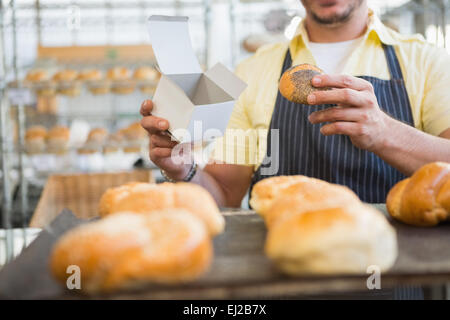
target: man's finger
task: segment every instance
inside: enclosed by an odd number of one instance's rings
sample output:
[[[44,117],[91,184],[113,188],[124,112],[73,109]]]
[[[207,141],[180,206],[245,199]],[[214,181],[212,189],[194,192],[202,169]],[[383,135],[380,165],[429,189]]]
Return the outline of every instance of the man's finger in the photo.
[[[318,87],[344,88],[353,89],[359,91],[373,91],[373,87],[371,83],[363,79],[347,75],[318,75],[313,78],[312,81],[313,86]]]
[[[152,134],[150,138],[151,146],[152,148],[156,147],[167,148],[172,148],[178,144],[178,142],[171,139],[170,136],[161,134]]]
[[[318,91],[311,93],[308,97],[308,103],[313,105],[330,104],[338,104],[346,106],[360,107],[364,107],[370,103],[368,95],[362,92],[347,88],[343,89],[336,89],[324,91]]]
[[[342,121],[355,122],[367,120],[368,114],[362,109],[354,108],[336,107],[331,108],[311,113],[308,119],[313,124],[321,123],[326,122],[331,122]]]
[[[141,104],[140,113],[143,117],[151,115],[151,112],[153,108],[153,102],[150,100],[143,100],[145,101]]]
[[[356,122],[335,122],[333,123],[327,124],[323,126],[320,130],[321,133],[326,136],[335,135],[335,134],[352,136],[353,135],[361,135],[363,132],[363,126],[360,124]]]
[[[158,117],[152,116],[146,116],[141,120],[141,124],[144,129],[145,129],[151,134],[159,133],[168,129],[169,128],[169,124],[167,120]]]
[[[171,156],[172,152],[172,148],[163,148],[158,147],[150,149],[150,156],[152,160],[158,160],[163,158],[167,158]]]

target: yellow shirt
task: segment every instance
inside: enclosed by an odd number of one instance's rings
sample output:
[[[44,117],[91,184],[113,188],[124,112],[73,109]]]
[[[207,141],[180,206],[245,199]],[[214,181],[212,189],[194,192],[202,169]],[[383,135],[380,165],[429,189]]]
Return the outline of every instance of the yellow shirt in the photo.
[[[383,25],[377,16],[370,11],[367,30],[361,42],[348,59],[343,74],[358,76],[371,76],[386,80],[391,79],[382,44],[393,45],[399,59],[411,106],[415,127],[420,130],[437,136],[450,127],[450,55],[443,49],[439,49],[428,43],[419,35],[402,35]],[[316,64],[308,46],[308,36],[303,21],[299,26],[293,39],[289,42],[273,44],[260,48],[255,54],[238,65],[235,73],[249,85],[237,101],[230,119],[225,136],[217,140],[211,156],[213,161],[233,164],[252,165],[256,169],[265,156],[267,134],[278,91],[278,82],[286,51],[289,47],[294,65],[303,63]]]

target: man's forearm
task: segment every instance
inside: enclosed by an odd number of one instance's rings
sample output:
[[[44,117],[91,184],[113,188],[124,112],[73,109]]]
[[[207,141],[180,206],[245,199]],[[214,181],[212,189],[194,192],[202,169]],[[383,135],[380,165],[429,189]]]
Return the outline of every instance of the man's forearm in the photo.
[[[437,161],[443,161],[450,162],[450,140],[445,138],[437,137],[431,135],[423,132],[394,119],[392,119],[389,134],[381,145],[372,151],[392,166],[405,174],[410,175],[420,167],[427,163]]]
[[[212,175],[205,171],[199,168],[197,172],[191,181],[192,182],[202,186],[203,187],[208,190],[213,197],[217,204],[221,207],[225,207],[229,206],[225,192],[221,186]]]

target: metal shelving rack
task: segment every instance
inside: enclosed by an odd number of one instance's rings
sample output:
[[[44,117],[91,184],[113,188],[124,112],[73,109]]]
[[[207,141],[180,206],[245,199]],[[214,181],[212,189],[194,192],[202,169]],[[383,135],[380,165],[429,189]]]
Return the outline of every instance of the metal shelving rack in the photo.
[[[105,13],[103,17],[86,17],[82,19],[83,26],[96,27],[104,26],[107,37],[106,44],[113,43],[113,35],[117,27],[129,25],[133,23],[138,25],[146,31],[146,21],[149,14],[189,15],[194,23],[200,24],[199,29],[203,29],[203,47],[199,50],[200,60],[204,65],[208,66],[208,55],[210,16],[210,0],[194,0],[188,1],[172,0],[168,1],[156,0],[121,1],[98,1],[75,0],[64,2],[53,0],[0,0],[0,108],[2,179],[2,223],[5,230],[5,241],[6,263],[12,259],[15,251],[13,237],[12,223],[13,205],[13,193],[17,184],[20,188],[20,214],[24,225],[27,211],[28,181],[25,175],[24,165],[25,161],[24,142],[25,126],[26,122],[25,107],[20,98],[21,87],[19,79],[24,75],[24,70],[31,66],[20,59],[18,34],[23,30],[34,29],[37,45],[44,43],[46,31],[52,28],[63,28],[69,24],[75,25],[79,23],[77,16],[80,12],[101,11]],[[18,145],[15,149],[10,129],[11,109],[16,109],[18,130]],[[20,95],[13,106],[8,98],[10,88],[7,83],[12,81],[16,84],[14,90]],[[68,20],[59,16],[45,17],[45,13],[58,12],[63,10],[71,10],[71,15]],[[70,31],[71,45],[78,44],[80,28],[74,27]],[[15,165],[17,167],[18,181],[11,181],[10,172]],[[117,12],[126,12],[129,8],[139,13],[129,16],[120,16]],[[25,224],[23,227],[24,244],[25,242]],[[143,43],[149,39],[142,39]]]

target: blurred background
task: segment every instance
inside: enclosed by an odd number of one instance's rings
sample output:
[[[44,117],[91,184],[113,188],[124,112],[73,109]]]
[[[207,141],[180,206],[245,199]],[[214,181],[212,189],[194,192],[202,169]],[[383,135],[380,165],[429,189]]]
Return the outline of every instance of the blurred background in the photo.
[[[0,99],[1,157],[2,225],[7,228],[14,226],[27,226],[39,203],[46,208],[57,202],[64,206],[69,202],[82,202],[83,192],[100,194],[106,188],[135,177],[116,176],[122,172],[143,168],[152,173],[151,179],[160,180],[159,172],[148,160],[146,134],[139,129],[139,106],[144,99],[151,98],[158,81],[159,75],[150,44],[146,22],[149,15],[189,15],[191,39],[199,60],[205,69],[220,61],[231,69],[262,45],[291,38],[305,12],[299,0],[264,1],[260,0],[103,0],[0,0]],[[405,34],[420,33],[430,42],[450,49],[449,0],[369,0],[369,4],[388,26]],[[52,175],[78,177],[82,180],[54,180],[52,186],[47,183]],[[62,190],[69,190],[68,194],[57,194]],[[97,186],[95,190],[89,189],[91,185]]]

